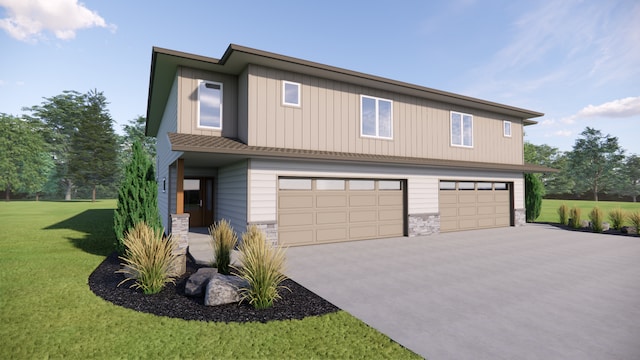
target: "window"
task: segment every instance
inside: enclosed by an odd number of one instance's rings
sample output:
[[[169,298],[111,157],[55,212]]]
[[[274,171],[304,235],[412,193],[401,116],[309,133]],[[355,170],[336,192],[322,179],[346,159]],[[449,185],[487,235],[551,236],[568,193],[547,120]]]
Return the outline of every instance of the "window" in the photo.
[[[349,180],[349,189],[352,190],[374,190],[375,184],[374,180]]]
[[[472,115],[455,112],[451,112],[451,146],[473,147],[473,119]]]
[[[283,105],[286,105],[300,107],[300,85],[301,84],[287,81],[283,81],[283,89],[282,93]]]
[[[399,180],[379,180],[378,183],[378,189],[381,190],[401,190],[401,181]]]
[[[456,182],[452,181],[440,181],[440,184],[439,189],[442,190],[455,190],[456,188]]]
[[[220,130],[222,127],[222,84],[218,83],[200,80],[198,87],[198,127],[217,129]]]
[[[459,182],[458,185],[458,189],[461,190],[475,190],[475,183],[473,182]]]
[[[389,139],[392,139],[392,101],[384,99],[361,95],[361,135],[365,136]]]
[[[279,181],[279,190],[311,190],[312,186],[311,187],[312,181],[311,179],[289,178],[280,178]]]
[[[344,190],[345,188],[345,180],[339,179],[317,179],[316,182],[316,190]]]
[[[477,185],[477,189],[480,190],[492,190],[493,188],[493,183],[489,182],[478,182]]]
[[[503,124],[503,133],[505,137],[511,137],[511,122],[509,121],[504,121]]]
[[[494,183],[494,186],[495,190],[508,190],[508,186],[507,183]]]

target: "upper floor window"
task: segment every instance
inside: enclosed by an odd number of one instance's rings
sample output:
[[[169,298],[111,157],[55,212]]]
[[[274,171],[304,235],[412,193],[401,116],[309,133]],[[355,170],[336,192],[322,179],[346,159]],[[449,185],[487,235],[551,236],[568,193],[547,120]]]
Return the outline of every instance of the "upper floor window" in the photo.
[[[503,135],[506,137],[511,137],[512,132],[511,131],[511,125],[512,125],[510,121],[504,121],[503,124]]]
[[[297,83],[286,81],[282,81],[283,89],[282,93],[283,99],[283,105],[286,105],[299,107],[300,103],[301,87],[299,83]]]
[[[392,138],[393,119],[392,118],[392,101],[384,99],[361,95],[361,135],[366,136],[390,139]]]
[[[217,129],[222,129],[222,109],[223,85],[220,83],[201,80],[198,86],[198,127]]]
[[[456,146],[469,147],[473,147],[473,119],[472,115],[461,113],[455,112],[451,112],[451,145]]]

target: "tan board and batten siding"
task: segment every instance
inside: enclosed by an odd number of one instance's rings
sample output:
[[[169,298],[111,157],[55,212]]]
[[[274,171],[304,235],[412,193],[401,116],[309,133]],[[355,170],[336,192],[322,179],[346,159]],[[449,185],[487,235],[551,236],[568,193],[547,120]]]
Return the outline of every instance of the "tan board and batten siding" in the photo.
[[[247,77],[248,85],[248,128],[253,130],[246,135],[248,145],[258,146],[386,155],[495,163],[523,164],[522,151],[522,120],[485,111],[475,110],[410,96],[302,75],[255,65],[249,65]],[[360,136],[360,94],[393,100],[393,140],[374,139]],[[450,110],[473,114],[473,149],[450,146]],[[282,79],[301,83],[301,104],[299,108],[282,105]],[[512,121],[512,137],[503,137],[503,120]]]
[[[278,193],[278,215],[279,243],[286,246],[346,241],[401,236],[404,229],[403,186],[401,180],[386,180],[399,185],[397,189],[381,189],[380,186],[385,180],[365,180],[368,184],[374,185],[372,190],[353,190],[350,184],[359,180],[349,179],[332,179],[328,180],[342,185],[343,189],[321,189],[319,183],[328,179],[296,178],[280,178],[279,181],[301,181],[310,184],[308,189],[280,189]]]

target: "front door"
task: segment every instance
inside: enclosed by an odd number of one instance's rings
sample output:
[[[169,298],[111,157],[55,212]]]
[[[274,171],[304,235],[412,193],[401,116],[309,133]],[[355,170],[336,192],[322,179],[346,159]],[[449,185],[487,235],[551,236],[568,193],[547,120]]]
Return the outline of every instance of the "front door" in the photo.
[[[184,192],[184,212],[190,214],[189,225],[191,227],[207,227],[213,224],[213,195],[214,189],[213,182],[213,178],[185,178],[183,190]]]

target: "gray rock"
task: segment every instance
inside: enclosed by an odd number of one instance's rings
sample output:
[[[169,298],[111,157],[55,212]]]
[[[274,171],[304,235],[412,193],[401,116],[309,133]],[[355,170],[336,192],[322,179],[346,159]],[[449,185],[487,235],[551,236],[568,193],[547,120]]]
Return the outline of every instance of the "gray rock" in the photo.
[[[602,225],[602,231],[606,231],[610,230],[610,224],[607,222],[603,222]]]
[[[206,288],[204,302],[205,306],[213,306],[239,302],[241,298],[240,295],[240,289],[249,287],[247,281],[236,276],[230,275],[215,274],[209,281]]]
[[[582,220],[581,223],[581,227],[584,228],[591,228],[591,223],[587,220]]]
[[[200,268],[197,272],[191,275],[187,281],[185,287],[185,294],[191,296],[197,296],[202,294],[207,284],[212,277],[217,274],[217,268]]]

